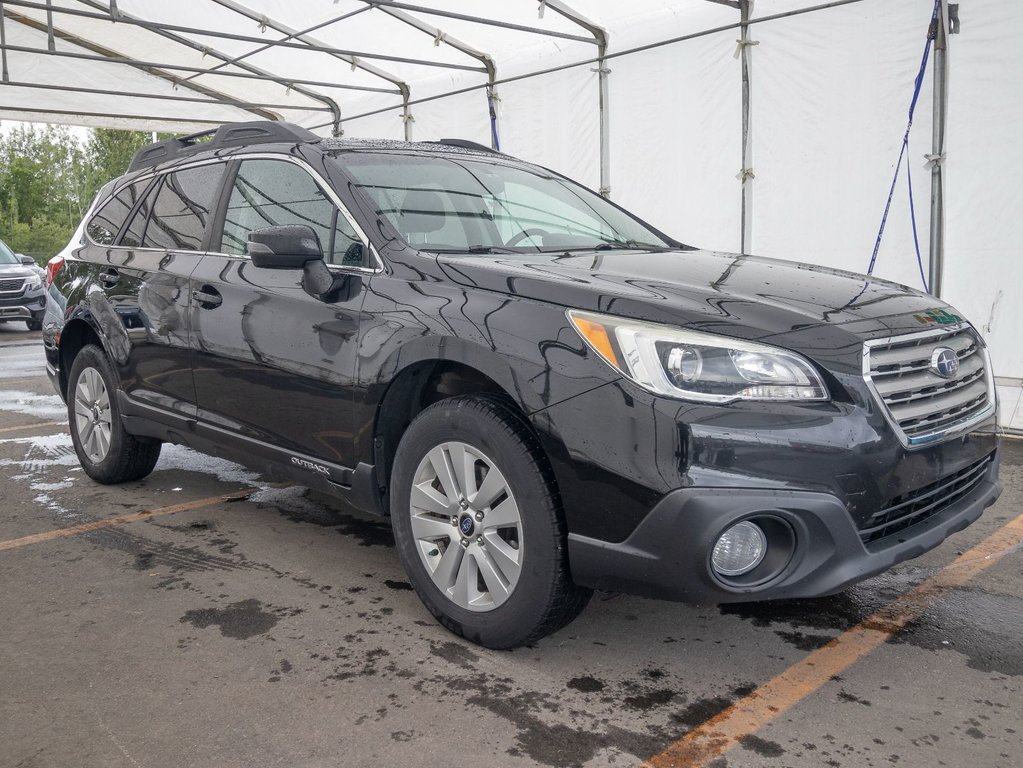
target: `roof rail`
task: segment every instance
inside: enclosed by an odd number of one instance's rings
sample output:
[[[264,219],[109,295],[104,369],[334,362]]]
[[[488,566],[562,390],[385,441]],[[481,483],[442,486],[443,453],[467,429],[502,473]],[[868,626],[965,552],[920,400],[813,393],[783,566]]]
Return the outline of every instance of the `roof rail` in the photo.
[[[469,140],[448,138],[450,139],[440,139],[435,142],[444,145],[485,152],[495,154],[501,154],[491,147]]]
[[[285,142],[317,142],[322,138],[302,127],[283,121],[253,121],[226,124],[214,129],[171,139],[145,146],[137,152],[128,168],[129,172],[209,149],[248,145],[258,143]]]

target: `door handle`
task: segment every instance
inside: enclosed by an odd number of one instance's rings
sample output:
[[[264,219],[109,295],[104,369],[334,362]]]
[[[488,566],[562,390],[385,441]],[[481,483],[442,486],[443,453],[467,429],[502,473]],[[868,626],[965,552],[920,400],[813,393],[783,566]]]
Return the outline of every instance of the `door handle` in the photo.
[[[118,283],[120,278],[119,273],[116,269],[110,268],[100,273],[99,279],[103,286],[109,288],[113,287]]]
[[[222,304],[222,297],[216,289],[208,285],[204,285],[201,289],[192,291],[191,295],[193,300],[197,302],[203,309],[214,309]]]

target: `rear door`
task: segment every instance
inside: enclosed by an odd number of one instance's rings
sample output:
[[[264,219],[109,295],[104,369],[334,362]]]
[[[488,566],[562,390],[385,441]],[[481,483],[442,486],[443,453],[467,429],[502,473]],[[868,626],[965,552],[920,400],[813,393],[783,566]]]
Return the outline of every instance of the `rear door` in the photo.
[[[140,406],[153,406],[177,416],[194,419],[196,408],[188,337],[189,277],[201,259],[216,193],[227,164],[220,162],[175,171],[138,185],[147,191],[134,207],[114,246],[99,252],[97,281],[100,291],[93,291],[88,303],[98,325],[104,330],[109,353],[119,368],[123,390]],[[89,226],[90,238],[113,238],[111,232],[101,232],[102,210]]]
[[[233,167],[222,200],[214,242],[191,278],[193,366],[200,425],[253,452],[310,469],[310,459],[317,459],[315,471],[343,484],[351,480],[339,468],[353,468],[352,416],[360,309],[363,304],[366,244],[323,181],[303,163],[285,157],[243,158]],[[348,275],[347,289],[331,304],[312,297],[301,286],[302,270],[257,269],[244,253],[250,230],[284,224],[305,224],[315,230],[331,270]]]

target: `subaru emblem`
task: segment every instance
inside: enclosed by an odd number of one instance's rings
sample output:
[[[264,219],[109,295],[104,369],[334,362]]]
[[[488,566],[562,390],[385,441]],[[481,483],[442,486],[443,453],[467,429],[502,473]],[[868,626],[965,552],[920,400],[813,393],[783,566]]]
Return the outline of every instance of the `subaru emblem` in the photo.
[[[959,361],[957,353],[952,349],[945,347],[938,347],[932,353],[930,365],[930,370],[937,375],[947,379],[952,377],[957,373],[959,366]]]

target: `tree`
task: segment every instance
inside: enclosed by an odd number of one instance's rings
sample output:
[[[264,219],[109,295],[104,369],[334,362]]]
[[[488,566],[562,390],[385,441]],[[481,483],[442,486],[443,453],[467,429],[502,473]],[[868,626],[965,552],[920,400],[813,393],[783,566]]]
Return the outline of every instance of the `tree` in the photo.
[[[32,255],[41,260],[47,259],[66,245],[98,190],[108,181],[124,173],[138,149],[151,141],[151,135],[144,132],[94,129],[83,144],[64,126],[35,127],[30,125],[16,127],[0,138],[0,237],[15,250]]]

